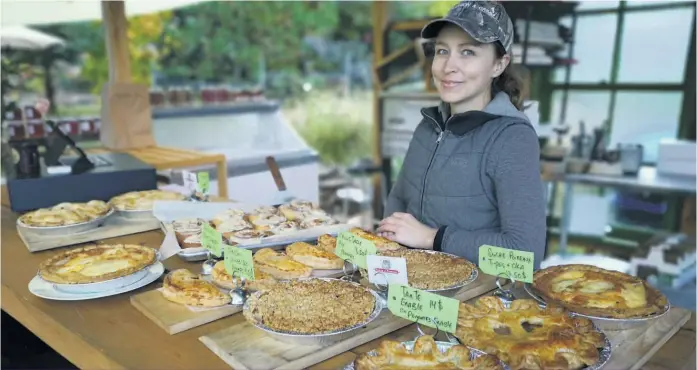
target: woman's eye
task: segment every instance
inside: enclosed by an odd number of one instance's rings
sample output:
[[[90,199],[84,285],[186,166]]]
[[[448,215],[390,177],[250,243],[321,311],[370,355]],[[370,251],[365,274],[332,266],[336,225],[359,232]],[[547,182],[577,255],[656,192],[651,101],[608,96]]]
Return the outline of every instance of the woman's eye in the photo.
[[[466,49],[464,50],[462,50],[461,55],[466,56],[473,56],[475,54],[472,50]]]
[[[438,49],[436,49],[436,54],[439,55],[447,55],[448,51],[446,49],[440,48]]]

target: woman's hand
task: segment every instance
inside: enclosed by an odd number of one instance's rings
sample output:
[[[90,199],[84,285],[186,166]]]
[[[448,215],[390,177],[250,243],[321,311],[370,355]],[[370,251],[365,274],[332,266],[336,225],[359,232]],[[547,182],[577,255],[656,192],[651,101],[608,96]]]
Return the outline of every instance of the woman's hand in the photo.
[[[406,213],[396,212],[381,221],[377,230],[378,234],[391,240],[413,248],[428,249],[432,249],[435,237],[438,230],[428,227],[420,222],[410,214]]]

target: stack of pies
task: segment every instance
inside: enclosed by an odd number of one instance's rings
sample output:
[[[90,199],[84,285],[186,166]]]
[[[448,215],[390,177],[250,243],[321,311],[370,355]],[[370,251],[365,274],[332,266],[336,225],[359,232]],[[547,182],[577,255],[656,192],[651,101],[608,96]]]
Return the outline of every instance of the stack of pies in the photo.
[[[210,282],[204,280],[199,276],[186,269],[179,269],[172,272],[165,277],[162,290],[162,294],[167,300],[184,305],[199,307],[216,307],[225,305],[230,303],[231,299],[229,295],[225,294]]]
[[[533,289],[548,302],[560,305],[573,312],[596,317],[626,319],[646,317],[665,311],[668,302],[665,296],[642,280],[633,276],[616,271],[612,271],[589,265],[565,265],[549,267],[538,271],[534,274]]]
[[[227,272],[224,265],[224,261],[219,261],[214,266],[212,273],[212,281],[221,287],[228,289],[234,289],[239,288],[242,280],[236,277],[234,278],[229,274]],[[245,281],[245,287],[251,291],[265,290],[267,289],[276,283],[276,279],[270,275],[262,271],[256,266],[254,268],[254,281]]]
[[[36,227],[52,227],[73,225],[92,221],[106,215],[112,209],[107,203],[96,200],[85,203],[61,203],[55,206],[48,208],[44,208],[29,212],[19,217],[19,222],[25,226]]]
[[[322,334],[355,327],[367,322],[375,308],[376,302],[374,295],[364,288],[355,284],[333,279],[306,279],[279,282],[269,289],[254,294],[247,300],[244,312],[245,318],[253,324],[264,326],[274,331],[285,333],[308,334]]]
[[[535,300],[529,299],[514,300],[507,309],[499,298],[489,296],[480,298],[475,305],[461,303],[459,309],[456,336],[462,344],[496,356],[513,369],[552,369],[575,370],[596,364],[600,358],[600,351],[605,345],[605,335],[596,330],[589,319],[578,317],[572,317],[563,308],[550,306],[541,309]]]
[[[398,257],[405,258],[407,266],[407,273],[409,286],[417,289],[428,290],[441,290],[464,284],[466,281],[472,277],[472,272],[476,270],[476,266],[465,259],[448,254],[430,251],[416,250],[403,248],[399,250],[381,252],[380,256]]]
[[[109,202],[111,206],[120,211],[143,211],[152,210],[154,201],[161,200],[185,200],[186,196],[176,192],[160,190],[147,190],[145,191],[135,191],[126,193],[113,197]]]
[[[200,219],[188,219],[184,220],[179,220],[172,223],[174,233],[181,248],[198,248],[202,246],[201,241],[201,234],[203,226],[207,221]]]
[[[40,264],[38,273],[41,278],[46,281],[59,284],[85,284],[101,282],[126,276],[137,272],[153,264],[156,260],[156,252],[151,248],[137,245],[120,244],[116,245],[94,245],[73,249],[56,255]]]
[[[359,356],[355,362],[355,370],[391,370],[395,369],[418,370],[438,369],[445,370],[503,370],[503,367],[496,356],[484,355],[471,359],[470,349],[462,345],[452,345],[442,354],[432,336],[424,335],[417,338],[410,351],[402,342],[387,340],[382,341],[374,354],[366,353]]]

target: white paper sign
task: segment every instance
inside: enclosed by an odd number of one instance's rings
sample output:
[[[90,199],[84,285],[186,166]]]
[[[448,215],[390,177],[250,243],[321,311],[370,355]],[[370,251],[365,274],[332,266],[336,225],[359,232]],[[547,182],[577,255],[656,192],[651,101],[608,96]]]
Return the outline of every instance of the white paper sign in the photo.
[[[367,259],[367,268],[369,276],[368,278],[371,283],[384,285],[389,284],[399,284],[408,285],[406,260],[404,258],[394,257],[389,257],[374,255],[370,255],[366,257]]]
[[[183,183],[184,187],[190,191],[190,193],[192,193],[198,191],[198,182],[196,173],[190,171],[182,170],[181,173],[182,173]]]
[[[160,256],[160,260],[163,261],[176,254],[182,249],[179,245],[173,230],[167,230],[165,237],[159,249]]]

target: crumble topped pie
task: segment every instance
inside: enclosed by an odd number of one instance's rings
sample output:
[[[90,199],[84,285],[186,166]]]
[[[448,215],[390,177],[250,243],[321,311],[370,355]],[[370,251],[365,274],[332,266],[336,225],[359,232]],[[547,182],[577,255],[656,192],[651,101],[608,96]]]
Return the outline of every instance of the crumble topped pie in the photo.
[[[25,214],[19,217],[19,222],[27,226],[36,227],[51,227],[73,225],[88,222],[94,220],[107,214],[112,209],[109,205],[102,201],[94,200],[86,203],[61,203],[52,207],[39,209]]]
[[[396,257],[405,258],[407,265],[408,285],[416,289],[431,290],[437,290],[444,289],[462,284],[470,278],[476,266],[464,258],[460,258],[443,253],[418,250],[413,250],[404,248],[396,251],[385,251],[380,253],[381,256]]]
[[[538,294],[548,302],[552,302],[562,306],[573,312],[587,315],[611,318],[634,318],[650,315],[663,311],[668,302],[665,296],[642,280],[627,274],[616,271],[612,271],[589,265],[564,265],[549,267],[538,271],[534,274],[533,285]]]
[[[460,303],[457,327],[455,334],[462,344],[496,356],[513,369],[529,370],[546,369],[563,369],[576,370],[597,363],[600,357],[599,349],[605,346],[605,335],[595,330],[590,319],[569,316],[563,308],[550,306],[543,309],[532,299],[513,300],[507,309],[499,298],[491,296],[479,298],[475,305]]]
[[[212,273],[212,278],[213,282],[222,287],[228,289],[234,289],[238,287],[241,281],[242,280],[236,277],[233,279],[227,272],[224,265],[224,261],[219,261],[214,266]],[[254,275],[255,279],[252,281],[246,280],[245,285],[249,290],[254,291],[263,290],[267,289],[276,283],[276,279],[270,275],[260,270],[255,265],[254,270]]]
[[[83,284],[101,282],[129,275],[145,268],[156,261],[156,253],[154,249],[137,245],[119,244],[117,245],[93,245],[74,249],[57,254],[40,264],[38,273],[43,280],[54,283],[63,284]]]
[[[344,267],[344,261],[333,253],[325,250],[318,246],[303,242],[296,242],[286,247],[286,252],[289,258],[315,269],[327,270],[340,269]]]
[[[276,331],[304,334],[321,334],[349,328],[359,325],[367,321],[375,307],[376,301],[374,296],[366,289],[351,283],[338,280],[306,279],[280,282],[274,285],[271,289],[253,294],[247,301],[247,308],[243,313],[246,319],[253,323],[260,324]]]
[[[199,276],[186,269],[177,269],[168,274],[164,279],[162,291],[163,296],[168,300],[177,303],[191,306],[206,307],[213,307],[222,306],[229,303],[231,299],[229,295],[222,292],[210,282],[203,279]]]
[[[169,200],[173,201],[178,200],[185,200],[186,196],[176,192],[160,190],[148,190],[144,191],[135,191],[126,193],[113,197],[109,202],[115,209],[123,211],[141,211],[152,210],[154,202],[158,200]]]
[[[277,279],[292,279],[308,277],[312,274],[312,268],[304,264],[291,259],[289,256],[282,252],[276,251],[270,248],[262,248],[254,254],[253,261],[255,265],[259,270],[268,274]]]
[[[355,370],[396,370],[400,369],[415,370],[426,370],[430,369],[441,370],[503,370],[503,366],[495,356],[489,355],[483,355],[470,360],[471,356],[469,349],[462,345],[454,345],[441,354],[432,336],[424,335],[417,338],[411,351],[401,342],[386,340],[381,342],[374,355],[367,353],[360,355],[355,362]]]

